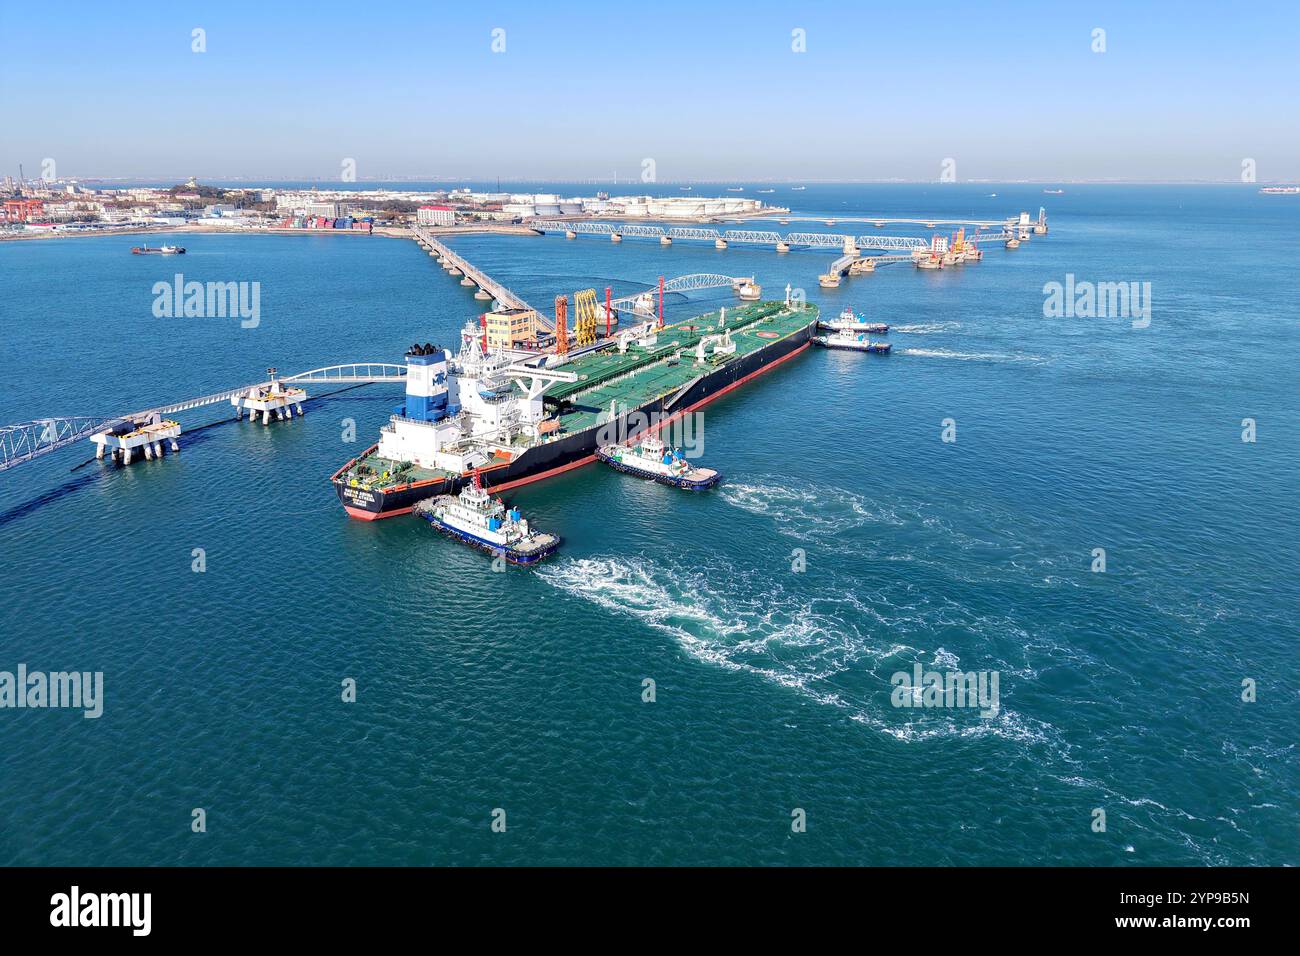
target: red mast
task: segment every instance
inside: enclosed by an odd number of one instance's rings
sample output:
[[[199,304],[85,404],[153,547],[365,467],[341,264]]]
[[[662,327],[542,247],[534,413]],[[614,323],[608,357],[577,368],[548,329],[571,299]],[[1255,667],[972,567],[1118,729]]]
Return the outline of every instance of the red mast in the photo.
[[[611,287],[607,287],[606,292],[606,303],[605,307],[606,319],[606,338],[609,338],[611,334],[612,318],[612,291]]]
[[[561,295],[555,298],[555,321],[556,341],[555,350],[557,355],[567,355],[569,349],[567,323],[567,296]]]

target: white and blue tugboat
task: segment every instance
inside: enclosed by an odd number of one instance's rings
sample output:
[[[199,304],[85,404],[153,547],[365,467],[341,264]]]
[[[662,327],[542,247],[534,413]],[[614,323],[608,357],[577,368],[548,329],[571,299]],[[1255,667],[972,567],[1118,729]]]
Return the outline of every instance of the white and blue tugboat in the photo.
[[[843,331],[838,331],[828,335],[817,335],[812,337],[812,343],[825,348],[842,349],[881,354],[888,354],[892,348],[889,343],[873,341],[864,333],[855,333]]]
[[[557,550],[561,540],[559,536],[534,530],[515,507],[507,509],[501,501],[493,499],[481,485],[476,474],[474,483],[463,487],[459,495],[441,495],[418,502],[413,510],[436,528],[451,537],[496,555],[500,554],[509,562],[519,565],[528,565],[546,558]]]
[[[873,323],[867,322],[858,317],[850,307],[846,307],[840,314],[838,318],[833,320],[819,320],[818,324],[819,328],[831,331],[857,333],[886,334],[889,330],[889,325],[882,323]]]
[[[722,477],[720,473],[712,469],[694,467],[675,452],[667,448],[661,440],[653,436],[646,436],[633,446],[610,444],[599,446],[595,453],[595,457],[621,472],[676,487],[693,490],[705,489],[717,484]]]

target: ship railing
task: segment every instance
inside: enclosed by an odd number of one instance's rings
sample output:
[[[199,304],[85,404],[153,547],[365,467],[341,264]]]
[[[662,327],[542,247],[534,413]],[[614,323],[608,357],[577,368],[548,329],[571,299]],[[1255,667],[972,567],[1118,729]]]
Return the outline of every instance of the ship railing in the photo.
[[[390,415],[390,423],[403,423],[428,427],[435,427],[439,423],[421,419],[417,419],[404,416],[397,414]]]

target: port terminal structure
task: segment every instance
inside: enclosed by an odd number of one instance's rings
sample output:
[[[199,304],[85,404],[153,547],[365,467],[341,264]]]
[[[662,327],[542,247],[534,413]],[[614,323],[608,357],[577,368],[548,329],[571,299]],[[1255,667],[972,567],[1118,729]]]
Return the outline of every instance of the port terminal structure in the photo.
[[[86,439],[96,445],[96,459],[110,458],[122,464],[131,464],[138,452],[148,459],[162,456],[165,450],[178,451],[182,427],[172,416],[184,411],[220,404],[232,404],[239,419],[246,411],[251,421],[260,413],[265,425],[273,419],[292,419],[295,409],[300,416],[308,396],[304,384],[333,386],[406,381],[406,365],[373,362],[334,365],[278,378],[271,368],[266,380],[136,412],[113,416],[75,416],[41,419],[10,426],[0,426],[0,471],[5,471]]]
[[[519,310],[533,313],[538,327],[547,334],[556,333],[556,322],[544,311],[533,307],[519,295],[449,248],[426,229],[416,227],[413,231],[415,240],[452,277],[461,277],[461,285],[478,287],[474,298],[484,301],[491,300],[491,310]],[[614,313],[633,313],[641,318],[649,318],[653,313],[657,296],[659,317],[662,322],[663,295],[707,289],[729,287],[739,295],[747,288],[757,289],[752,276],[736,276],[708,273],[697,273],[660,280],[659,286],[619,298],[610,298],[598,307]],[[594,341],[580,344],[595,348],[603,343]],[[928,249],[925,240],[918,240],[921,248]],[[602,315],[596,325],[605,321]],[[520,356],[534,354],[520,352]]]
[[[863,236],[855,237],[831,233],[790,233],[785,235],[770,231],[746,230],[720,230],[704,227],[665,226],[642,224],[616,224],[597,222],[570,222],[547,220],[534,220],[525,224],[541,233],[563,232],[568,239],[581,234],[608,236],[612,241],[620,241],[624,236],[657,239],[666,244],[679,240],[712,241],[719,250],[737,244],[771,247],[780,252],[787,252],[794,247],[819,248],[841,248],[851,241],[861,248],[887,250],[909,250],[929,247],[929,241],[920,237]]]
[[[519,296],[453,251],[426,230],[417,227],[413,232],[417,241],[451,276],[460,278],[463,286],[476,286],[475,298],[484,301],[491,300],[495,310],[524,310],[539,312]]]
[[[821,288],[836,288],[844,276],[875,272],[877,265],[904,261],[924,263],[923,268],[930,268],[931,259],[940,266],[970,260],[963,257],[951,258],[948,237],[936,235],[931,238],[869,235],[859,236],[831,233],[781,233],[753,230],[718,230],[710,228],[547,220],[533,220],[527,224],[542,234],[563,231],[566,238],[573,239],[579,234],[604,235],[618,243],[625,236],[660,240],[661,244],[670,245],[675,239],[713,241],[716,249],[727,249],[731,243],[774,248],[778,253],[788,252],[794,247],[814,249],[839,249],[842,253],[819,278]],[[988,242],[1002,242],[1009,248],[1015,248],[1032,233],[1043,234],[1047,231],[1045,210],[1040,207],[1038,223],[1032,222],[1024,211],[1018,218],[983,221],[976,228],[991,225],[999,230],[963,239],[953,238],[968,247]],[[947,220],[900,219],[893,222],[934,226]],[[863,255],[864,250],[880,250],[881,255]],[[823,220],[833,225],[838,220]]]
[[[782,214],[773,214],[765,218],[771,219],[776,218],[783,224],[794,222],[820,222],[830,226],[840,223],[869,223],[880,229],[888,225],[914,225],[932,229],[942,226],[974,226],[1008,232],[1027,228],[1037,235],[1045,235],[1048,231],[1046,209],[1040,206],[1036,220],[1030,220],[1028,212],[1021,212],[1018,216],[992,220],[951,218],[937,218],[933,219],[866,216],[806,217],[794,217]]]
[[[170,416],[192,409],[224,403],[232,404],[239,419],[246,411],[251,420],[291,419],[296,411],[300,416],[308,396],[303,384],[334,386],[405,381],[406,365],[361,362],[329,366],[278,378],[271,368],[266,380],[135,412],[110,416],[78,415],[51,417],[0,427],[0,473],[86,439],[96,445],[96,456],[130,464],[138,452],[147,459],[178,451],[182,425]],[[824,277],[823,286],[834,287],[841,276],[873,271],[878,263],[909,261],[937,269],[952,252],[946,238],[891,237],[796,233],[784,236],[770,232],[704,229],[540,220],[528,224],[535,233],[555,226],[572,235],[582,232],[615,236],[614,229],[629,235],[666,238],[710,239],[725,249],[728,241],[771,246],[786,252],[791,244],[817,248],[839,248],[842,252]],[[604,306],[607,336],[568,354],[603,346],[609,337],[614,309],[629,313],[651,325],[657,296],[659,325],[663,323],[663,296],[668,293],[729,286],[743,299],[759,293],[753,278],[711,274],[694,274],[660,281],[660,286],[614,300],[607,288]],[[539,327],[555,333],[556,324],[502,284],[445,246],[426,230],[415,229],[415,238],[462,284],[477,287],[476,298],[494,300],[495,308],[526,309],[536,314]],[[1016,219],[987,221],[1001,230],[963,239],[966,249],[978,249],[979,243],[1001,241],[1009,248],[1047,231],[1045,210],[1040,208],[1036,223],[1024,212]],[[544,364],[551,352],[511,352],[512,360]],[[885,221],[935,226],[946,220],[881,219]],[[906,251],[904,255],[862,255],[863,248]],[[821,221],[878,221],[841,219]],[[972,220],[951,220],[971,225]]]

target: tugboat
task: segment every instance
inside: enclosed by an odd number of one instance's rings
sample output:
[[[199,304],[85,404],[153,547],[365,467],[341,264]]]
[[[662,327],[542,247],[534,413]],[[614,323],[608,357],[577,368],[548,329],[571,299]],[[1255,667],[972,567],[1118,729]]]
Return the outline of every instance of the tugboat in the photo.
[[[721,480],[721,474],[715,470],[704,468],[694,468],[675,452],[668,450],[661,440],[653,436],[647,436],[634,446],[611,444],[600,446],[595,453],[595,457],[621,472],[680,488],[692,490],[699,490],[711,487]]]
[[[507,509],[502,502],[491,498],[476,473],[473,483],[465,486],[457,496],[442,495],[420,501],[414,507],[414,512],[448,536],[495,555],[500,555],[515,565],[528,565],[548,557],[557,550],[561,540],[557,535],[532,530],[517,508]]]
[[[146,245],[139,247],[132,247],[132,254],[140,255],[153,254],[166,255],[185,254],[186,251],[184,247],[168,245],[163,245],[159,247],[150,247]]]
[[[819,321],[819,327],[830,331],[860,333],[884,334],[889,331],[889,325],[882,323],[872,323],[866,322],[856,316],[851,307],[846,307],[835,320],[827,321]]]
[[[839,331],[828,335],[817,335],[812,338],[813,343],[825,348],[843,349],[881,354],[887,354],[892,350],[889,343],[871,341],[866,334],[856,334],[852,332]]]

